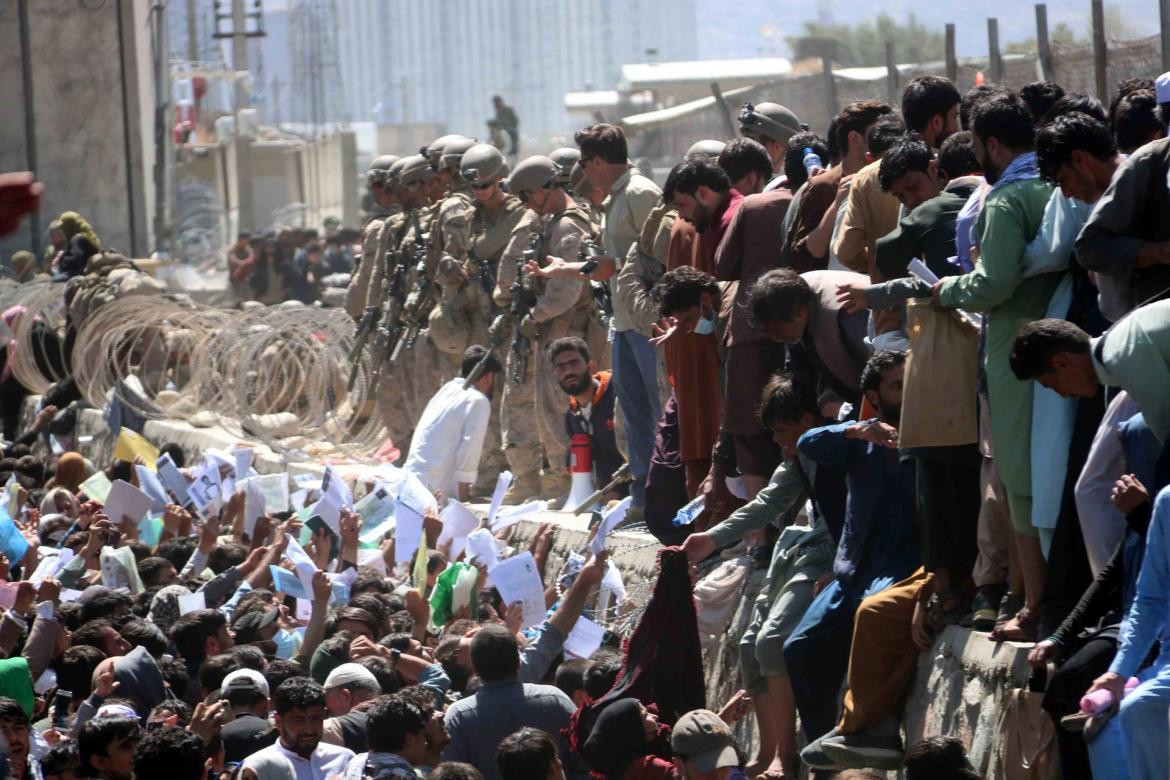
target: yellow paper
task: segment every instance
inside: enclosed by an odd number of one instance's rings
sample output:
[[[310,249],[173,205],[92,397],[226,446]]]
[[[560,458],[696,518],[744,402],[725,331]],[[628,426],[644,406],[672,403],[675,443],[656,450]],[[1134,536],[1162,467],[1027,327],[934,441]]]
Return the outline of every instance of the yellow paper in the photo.
[[[425,531],[417,551],[412,573],[413,582],[421,597],[426,597],[427,577],[427,567],[428,557]]]
[[[159,450],[146,439],[139,434],[123,426],[120,430],[113,455],[115,458],[132,462],[136,456],[142,456],[145,462],[146,467],[153,471],[157,471],[156,462],[160,455]]]

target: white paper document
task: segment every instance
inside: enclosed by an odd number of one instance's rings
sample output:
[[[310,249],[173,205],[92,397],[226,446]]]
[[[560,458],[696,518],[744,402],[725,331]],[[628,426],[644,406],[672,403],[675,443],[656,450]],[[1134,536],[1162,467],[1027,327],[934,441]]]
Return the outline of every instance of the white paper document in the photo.
[[[505,605],[510,606],[518,602],[524,607],[521,628],[527,628],[537,625],[543,621],[547,610],[545,605],[544,588],[532,554],[527,552],[499,561],[489,570],[489,574]]]
[[[583,616],[579,617],[564,643],[563,649],[566,655],[584,659],[589,658],[602,644],[606,629],[594,621]]]
[[[153,503],[152,497],[124,480],[115,480],[112,484],[109,494],[105,502],[105,512],[115,524],[129,523],[137,526],[150,510]]]
[[[591,548],[594,555],[599,555],[606,547],[606,537],[612,530],[624,520],[632,501],[632,497],[626,497],[605,515],[599,526],[591,544]]]

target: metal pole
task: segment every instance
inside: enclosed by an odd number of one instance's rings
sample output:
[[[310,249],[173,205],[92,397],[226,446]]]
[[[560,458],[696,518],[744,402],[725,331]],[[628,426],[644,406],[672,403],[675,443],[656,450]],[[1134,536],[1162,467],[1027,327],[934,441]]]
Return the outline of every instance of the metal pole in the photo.
[[[166,211],[168,182],[167,167],[170,157],[167,131],[170,93],[168,66],[169,62],[165,3],[160,0],[156,0],[152,7],[152,26],[154,41],[154,64],[155,117],[154,130],[155,153],[154,168],[154,217],[153,222],[154,246],[160,250],[167,246],[166,236],[167,215]]]
[[[1035,4],[1036,28],[1036,34],[1038,53],[1038,59],[1042,80],[1050,81],[1054,79],[1049,34],[1046,3]]]
[[[988,18],[987,22],[989,46],[989,61],[988,74],[990,82],[994,84],[1000,84],[1002,77],[1002,65],[1000,54],[998,28],[998,22],[997,18]]]
[[[124,8],[122,0],[116,0],[115,10],[117,14],[117,32],[123,129],[123,149],[126,174],[125,180],[128,216],[129,220],[130,257],[139,257],[138,249],[137,216],[135,206],[134,175],[132,155],[130,107],[129,85],[126,59],[127,55],[127,45],[124,18]]]
[[[897,103],[899,86],[898,81],[898,74],[895,53],[895,43],[892,41],[885,41],[886,80],[887,102],[893,105]]]
[[[1092,18],[1094,69],[1095,77],[1096,97],[1103,102],[1108,102],[1107,59],[1103,0],[1092,0]]]
[[[956,32],[954,23],[947,23],[945,26],[945,58],[947,78],[953,82],[957,83],[958,79],[958,65],[955,51],[956,45]]]
[[[712,81],[709,86],[716,103],[720,111],[724,124],[727,138],[733,138],[737,136],[731,113],[721,90],[717,82]]]
[[[1159,0],[1161,49],[1162,65],[1162,71],[1170,71],[1170,0]]]
[[[29,21],[29,0],[19,0],[18,14],[19,18],[21,49],[21,62],[24,111],[26,165],[35,178],[37,172],[36,122],[35,123],[31,49],[32,45]],[[39,265],[41,258],[41,233],[39,212],[35,210],[29,215],[29,227],[31,235],[30,245]]]
[[[186,7],[188,29],[187,42],[187,53],[188,59],[192,64],[199,59],[197,14],[196,5],[196,0],[187,0]]]

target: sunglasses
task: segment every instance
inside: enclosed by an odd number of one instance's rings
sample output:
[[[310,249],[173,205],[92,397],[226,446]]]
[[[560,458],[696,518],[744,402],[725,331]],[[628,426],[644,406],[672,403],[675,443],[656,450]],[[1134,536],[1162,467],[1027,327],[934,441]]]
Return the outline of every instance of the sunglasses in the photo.
[[[476,190],[484,190],[489,188],[493,186],[494,182],[489,180],[489,181],[478,183],[472,183],[471,187]]]

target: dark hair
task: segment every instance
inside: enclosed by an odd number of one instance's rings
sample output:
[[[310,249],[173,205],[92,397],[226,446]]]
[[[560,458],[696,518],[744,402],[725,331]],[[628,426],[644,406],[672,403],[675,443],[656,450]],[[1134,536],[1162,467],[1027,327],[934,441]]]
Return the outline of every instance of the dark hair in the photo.
[[[107,716],[90,719],[81,727],[77,738],[79,753],[79,761],[83,773],[87,775],[97,775],[89,760],[95,756],[103,757],[108,755],[107,751],[112,742],[137,737],[142,733],[137,719],[120,716]]]
[[[1053,105],[1037,124],[1042,126],[1053,121],[1059,116],[1075,112],[1087,115],[1105,124],[1110,123],[1105,108],[1097,98],[1086,94],[1072,93],[1064,96]]]
[[[168,651],[168,642],[162,631],[154,624],[140,618],[135,618],[124,623],[118,630],[122,637],[133,647],[144,646],[152,657],[158,659]]]
[[[558,667],[555,673],[554,685],[567,695],[571,697],[574,692],[583,689],[585,672],[591,663],[587,659],[577,659],[565,660]]]
[[[307,254],[312,253],[317,253],[321,252],[323,248],[321,243],[315,240],[308,242],[305,246],[305,250]]]
[[[1130,94],[1140,90],[1154,91],[1156,87],[1155,79],[1147,77],[1135,77],[1126,79],[1118,83],[1108,109],[1108,119],[1110,126],[1114,124],[1116,111],[1120,101]]]
[[[399,694],[380,696],[368,710],[367,732],[370,751],[382,752],[397,752],[404,747],[407,735],[423,732],[428,724],[419,707],[407,698]]]
[[[4,696],[0,696],[0,722],[28,727],[30,722],[27,714],[18,702],[11,698]]]
[[[766,272],[754,283],[749,293],[747,304],[750,322],[758,327],[771,322],[792,320],[800,310],[809,306],[813,298],[813,293],[807,282],[791,268],[780,268]]]
[[[460,692],[464,692],[471,676],[471,671],[459,661],[460,634],[451,633],[440,639],[433,652],[433,657],[441,666],[451,680],[451,689]]]
[[[307,673],[299,663],[291,660],[278,659],[269,662],[263,674],[269,686],[270,691],[275,691],[285,682],[294,678],[301,678],[310,679]]]
[[[905,364],[907,352],[892,350],[880,350],[869,357],[862,371],[860,379],[860,388],[863,393],[870,390],[878,391],[883,373],[888,370]]]
[[[241,645],[235,645],[226,652],[235,658],[240,668],[248,668],[263,673],[267,664],[267,660],[263,651],[257,646],[250,644],[245,644]]]
[[[62,774],[69,772],[84,776],[87,772],[79,772],[80,762],[77,743],[74,739],[67,738],[50,747],[40,760],[41,776]]]
[[[164,658],[157,661],[159,668],[164,680],[170,687],[172,691],[185,691],[190,682],[191,677],[183,661],[175,658]]]
[[[175,726],[166,726],[147,731],[136,747],[133,758],[134,776],[138,778],[165,777],[177,780],[202,780],[204,776],[205,749],[203,741],[194,733]]]
[[[657,304],[660,316],[665,317],[674,315],[700,305],[702,293],[709,293],[715,302],[713,308],[718,309],[718,302],[720,291],[717,280],[710,275],[691,266],[684,265],[665,273],[653,287],[651,294]]]
[[[494,682],[506,680],[516,676],[519,668],[519,650],[516,637],[502,625],[494,624],[485,626],[474,635],[471,642],[470,652],[472,665],[475,672],[484,682]]]
[[[166,718],[172,715],[176,716],[176,725],[186,727],[190,722],[193,711],[191,706],[177,698],[169,698],[152,708],[147,718],[148,723],[155,718]]]
[[[363,593],[351,596],[348,605],[365,611],[373,617],[378,625],[378,630],[374,633],[378,635],[384,633],[389,616],[389,610],[384,600],[374,593]],[[437,551],[431,551],[430,555],[443,555]]]
[[[467,378],[482,359],[487,355],[484,372],[499,374],[503,372],[503,367],[499,359],[494,353],[488,354],[489,350],[481,345],[473,344],[465,350],[461,364],[461,377]]]
[[[867,148],[871,156],[876,159],[880,158],[894,145],[907,136],[907,128],[901,117],[895,112],[880,118],[870,126],[866,133],[866,140]]]
[[[575,351],[579,353],[583,360],[587,363],[591,360],[589,349],[587,344],[583,339],[573,336],[567,336],[559,338],[552,342],[549,348],[549,356],[550,362],[554,360],[559,355],[564,352]]]
[[[934,155],[930,147],[916,135],[906,137],[894,145],[881,160],[879,171],[879,183],[883,192],[889,192],[894,183],[907,173],[919,172],[930,176],[930,163],[934,160]]]
[[[991,96],[976,105],[973,118],[973,131],[985,145],[990,138],[996,138],[1002,146],[1017,152],[1031,151],[1033,147],[1034,135],[1033,118],[1025,102],[1015,93],[1004,93]]]
[[[315,706],[325,707],[325,690],[320,684],[307,677],[292,677],[281,683],[274,693],[273,698],[274,708],[277,714],[283,715],[294,709],[306,710]]]
[[[111,622],[103,617],[84,623],[70,635],[70,647],[85,645],[100,649],[103,653],[107,652],[106,637],[107,629],[114,630]]]
[[[351,594],[371,593],[384,594],[389,593],[391,589],[381,573],[371,567],[359,566],[357,576],[350,589]]]
[[[483,775],[472,765],[460,762],[453,762],[445,761],[434,767],[427,776],[427,780],[483,780]]]
[[[106,590],[95,593],[88,597],[82,605],[80,613],[80,623],[85,624],[94,619],[111,617],[124,610],[132,610],[133,602],[128,594],[110,590]]]
[[[209,638],[215,637],[227,624],[226,617],[217,610],[203,609],[190,612],[179,617],[171,626],[170,637],[179,655],[190,661],[204,658],[204,642]]]
[[[736,182],[753,172],[757,173],[765,182],[771,178],[773,171],[771,157],[765,148],[759,142],[747,137],[738,137],[728,142],[717,159],[717,164],[726,174],[730,182]]]
[[[225,652],[221,654],[205,658],[199,668],[198,675],[200,684],[205,691],[210,692],[220,688],[224,679],[231,672],[241,667],[233,654]]]
[[[214,573],[218,575],[232,567],[242,564],[248,555],[248,548],[238,543],[220,543],[212,550],[208,557],[207,567]]]
[[[868,129],[881,117],[893,112],[892,107],[879,101],[871,100],[860,100],[850,104],[838,114],[836,132],[837,144],[840,156],[844,157],[848,152],[848,134],[856,131],[864,137]]]
[[[332,621],[334,629],[342,620],[357,622],[364,624],[369,630],[372,637],[376,637],[381,633],[378,619],[367,610],[358,607],[346,606],[338,609],[335,613]]]
[[[513,780],[546,780],[557,758],[556,745],[548,733],[535,728],[525,727],[503,739],[496,750],[496,762],[501,776]]]
[[[976,86],[967,91],[963,96],[959,111],[961,129],[969,131],[973,129],[972,121],[974,110],[977,104],[988,98],[997,94],[1005,94],[1010,91],[1003,87],[984,84]]]
[[[1067,320],[1049,318],[1029,322],[1021,327],[1014,338],[1009,360],[1011,369],[1017,378],[1024,381],[1034,379],[1050,370],[1052,358],[1060,352],[1089,355],[1090,347],[1089,335],[1080,328]]]
[[[59,687],[72,692],[75,700],[86,698],[92,689],[92,678],[95,668],[108,657],[103,650],[89,645],[70,646],[54,665]]]
[[[961,103],[961,97],[957,88],[948,78],[932,75],[918,76],[909,82],[902,92],[901,111],[908,129],[914,132],[923,133],[933,118],[939,116],[945,117],[952,107]]]
[[[159,584],[158,580],[167,566],[172,566],[169,560],[156,556],[152,556],[146,558],[138,563],[138,569],[141,580],[146,587],[151,587]]]
[[[981,776],[971,764],[961,741],[954,737],[946,736],[931,736],[923,739],[912,745],[906,750],[904,762],[906,780],[978,780]]]
[[[613,124],[596,124],[575,132],[574,139],[580,150],[582,159],[597,156],[609,164],[624,164],[628,162],[628,149],[625,134],[621,127]]]
[[[590,658],[590,665],[584,674],[584,688],[588,696],[593,699],[597,699],[606,694],[612,687],[622,667],[623,659],[621,654],[611,649],[603,648],[595,652]]]
[[[1140,90],[1131,93],[1117,103],[1113,127],[1118,147],[1123,151],[1130,152],[1146,144],[1154,134],[1166,132],[1166,127],[1157,114],[1156,93],[1152,90]]]
[[[806,148],[812,149],[821,159],[826,166],[830,164],[830,156],[828,147],[825,140],[812,131],[803,131],[794,135],[790,139],[784,162],[784,173],[787,178],[789,187],[794,191],[802,185],[808,178],[808,173],[803,164]]]
[[[1065,95],[1064,89],[1052,81],[1038,81],[1026,84],[1018,89],[1018,95],[1027,106],[1030,113],[1037,122],[1046,115],[1053,105]]]
[[[397,693],[402,687],[403,683],[392,662],[380,656],[367,656],[357,661],[358,664],[364,667],[372,673],[377,681],[381,692],[387,694]]]
[[[726,172],[717,164],[705,158],[693,158],[677,164],[670,172],[664,185],[662,197],[664,202],[670,203],[677,194],[694,195],[700,186],[705,186],[716,192],[723,193],[731,189],[731,182]]]
[[[171,561],[180,572],[196,549],[196,544],[192,538],[175,538],[161,543],[157,549],[157,555]]]
[[[973,136],[969,131],[960,131],[948,137],[941,145],[938,154],[938,167],[940,171],[948,180],[963,176],[982,172],[982,166],[975,152]]]
[[[1046,125],[1039,130],[1036,137],[1036,155],[1041,178],[1055,183],[1061,165],[1071,162],[1073,151],[1082,151],[1102,161],[1112,160],[1117,154],[1117,147],[1108,127],[1104,123],[1084,114],[1074,112],[1057,117],[1053,123]]]
[[[816,388],[799,380],[793,375],[785,373],[776,373],[769,378],[762,392],[760,404],[758,408],[758,417],[765,427],[770,428],[775,423],[787,423],[797,421],[806,414],[811,414],[816,420],[820,415]]]
[[[840,161],[843,153],[840,147],[838,135],[839,119],[836,115],[831,118],[824,137],[829,157],[823,161],[829,165],[834,165]]]

